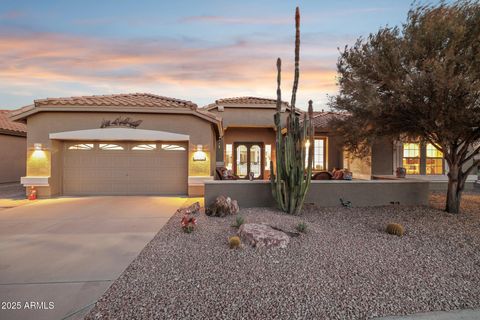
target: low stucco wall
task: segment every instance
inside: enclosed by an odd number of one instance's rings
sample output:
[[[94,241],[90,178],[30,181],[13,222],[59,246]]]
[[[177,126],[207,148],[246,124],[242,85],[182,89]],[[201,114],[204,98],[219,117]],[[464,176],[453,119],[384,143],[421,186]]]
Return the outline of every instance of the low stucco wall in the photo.
[[[307,194],[306,203],[313,203],[320,207],[330,207],[341,206],[340,198],[346,201],[350,201],[354,207],[378,206],[389,205],[393,202],[398,202],[402,205],[428,205],[429,187],[429,183],[423,181],[401,180],[392,181],[366,180],[342,181],[313,181]],[[210,181],[205,183],[205,204],[210,205],[218,195],[226,195],[238,201],[240,207],[271,207],[276,205],[272,195],[269,181]]]

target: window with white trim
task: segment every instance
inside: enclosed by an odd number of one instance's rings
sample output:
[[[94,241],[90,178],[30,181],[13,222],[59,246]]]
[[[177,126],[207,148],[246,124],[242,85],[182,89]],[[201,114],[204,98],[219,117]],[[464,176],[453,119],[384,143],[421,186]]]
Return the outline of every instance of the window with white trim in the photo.
[[[139,144],[132,147],[133,152],[134,151],[151,151],[156,150],[157,147],[156,144]]]
[[[225,147],[225,167],[229,170],[233,170],[233,148],[232,144],[226,144]]]
[[[439,150],[432,144],[428,143],[426,146],[426,174],[429,175],[439,175],[443,174],[443,153]]]
[[[317,171],[318,171],[326,170],[326,137],[320,137],[314,139],[314,145],[313,152],[314,150],[313,159],[312,170]],[[308,165],[309,143],[309,141],[307,141],[305,145],[306,149],[305,160],[305,167],[309,166]]]
[[[184,147],[179,145],[173,144],[162,144],[161,147],[162,150],[171,151],[184,151],[187,149]]]
[[[109,151],[113,151],[124,150],[124,147],[121,146],[117,144],[99,144],[99,148],[102,150]]]
[[[408,174],[420,174],[420,144],[418,143],[403,143],[403,166],[406,170],[407,175]]]
[[[266,144],[265,147],[265,163],[264,170],[270,170],[271,155],[272,153],[271,149],[271,145],[270,144]]]
[[[85,144],[81,143],[83,144],[78,144],[72,145],[68,147],[68,150],[92,150],[94,148],[94,144]]]

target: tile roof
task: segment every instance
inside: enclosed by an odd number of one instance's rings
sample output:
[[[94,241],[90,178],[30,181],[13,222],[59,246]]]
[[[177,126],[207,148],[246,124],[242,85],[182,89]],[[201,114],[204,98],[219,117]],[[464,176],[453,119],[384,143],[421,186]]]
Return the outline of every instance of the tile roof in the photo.
[[[319,112],[314,112],[313,115],[312,122],[315,129],[322,129],[326,130],[331,129],[330,122],[335,119],[342,117],[343,117],[343,115],[339,113],[331,112],[326,112],[323,111]]]
[[[76,97],[54,98],[40,99],[34,101],[36,107],[44,105],[64,105],[87,106],[107,106],[130,107],[134,106],[145,107],[176,108],[189,108],[194,110],[197,109],[197,105],[190,101],[183,100],[145,93],[135,93],[131,94],[121,94],[103,95],[81,96]]]
[[[229,98],[219,99],[215,101],[215,104],[276,104],[276,99],[272,99],[255,97],[231,97],[233,98]],[[288,106],[288,103],[284,101],[281,103]]]
[[[8,132],[24,134],[26,133],[26,126],[25,124],[12,121],[9,117],[12,111],[10,110],[0,110],[0,131],[4,131]]]

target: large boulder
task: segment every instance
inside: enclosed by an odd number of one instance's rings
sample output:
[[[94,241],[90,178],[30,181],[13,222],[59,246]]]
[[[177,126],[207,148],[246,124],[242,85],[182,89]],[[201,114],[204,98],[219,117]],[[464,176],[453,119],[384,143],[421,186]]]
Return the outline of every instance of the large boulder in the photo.
[[[238,213],[239,211],[239,207],[237,201],[225,196],[221,195],[216,198],[216,199],[214,203],[206,209],[206,213],[208,216],[212,216],[223,217],[229,215],[234,215]]]
[[[282,248],[286,248],[288,244],[290,239],[288,235],[281,231],[275,229],[265,224],[246,223],[241,225],[238,231],[238,235],[242,238],[244,242],[249,244],[254,247],[259,248],[265,247],[266,248],[277,247]]]

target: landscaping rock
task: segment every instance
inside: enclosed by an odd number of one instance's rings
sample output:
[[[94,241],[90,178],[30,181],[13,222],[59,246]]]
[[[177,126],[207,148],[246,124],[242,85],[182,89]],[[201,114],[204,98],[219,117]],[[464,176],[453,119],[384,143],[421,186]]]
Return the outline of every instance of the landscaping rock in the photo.
[[[268,248],[275,247],[286,248],[290,240],[289,236],[285,233],[281,231],[273,229],[273,228],[267,225],[263,224],[248,223],[240,226],[238,233],[241,238],[247,243],[254,247],[258,248],[263,247]]]
[[[207,207],[206,213],[208,216],[212,216],[223,217],[229,215],[234,215],[238,213],[239,211],[239,207],[237,201],[225,196],[222,195],[217,197],[214,203],[208,208]]]
[[[177,212],[179,212],[184,215],[196,214],[199,213],[201,207],[199,202],[196,202],[191,205],[190,206],[178,209]]]

